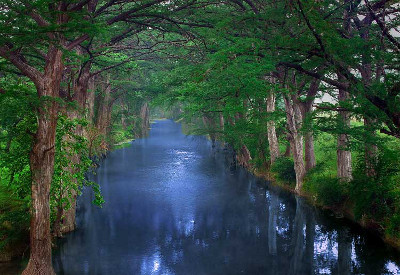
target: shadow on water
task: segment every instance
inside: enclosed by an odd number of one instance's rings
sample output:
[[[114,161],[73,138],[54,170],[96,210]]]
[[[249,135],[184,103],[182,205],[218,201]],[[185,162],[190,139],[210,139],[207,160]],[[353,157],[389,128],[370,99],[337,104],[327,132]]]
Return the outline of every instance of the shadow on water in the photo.
[[[155,122],[148,138],[135,141],[132,146],[112,152],[102,163],[93,179],[101,185],[106,204],[101,209],[91,204],[93,194],[88,190],[79,198],[77,221],[77,230],[58,242],[58,248],[54,253],[53,262],[58,274],[72,275],[79,274],[281,274],[400,274],[398,253],[383,244],[379,239],[369,235],[350,225],[310,206],[303,200],[283,190],[271,186],[240,168],[233,169],[231,155],[228,150],[214,149],[206,138],[198,136],[186,136],[181,133],[180,125],[168,120]]]

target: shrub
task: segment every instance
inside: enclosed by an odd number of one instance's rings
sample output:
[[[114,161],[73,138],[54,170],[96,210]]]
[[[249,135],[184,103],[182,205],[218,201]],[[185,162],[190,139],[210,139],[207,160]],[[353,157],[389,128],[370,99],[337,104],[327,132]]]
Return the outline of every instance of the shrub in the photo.
[[[0,185],[0,252],[7,246],[11,247],[16,246],[20,243],[28,241],[29,231],[29,222],[30,218],[28,202],[29,202],[28,198],[24,200],[22,199],[14,198],[16,197],[9,188]]]
[[[365,160],[362,156],[358,159],[353,180],[350,184],[350,191],[351,199],[354,203],[354,211],[357,219],[366,218],[380,224],[386,231],[390,235],[397,235],[400,229],[400,190],[398,184],[400,173],[400,157],[395,150],[384,148],[379,153],[374,167],[374,176],[366,176],[366,169]]]
[[[330,206],[338,207],[342,205],[347,200],[348,196],[347,184],[341,183],[338,178],[331,175],[330,172],[323,162],[318,165],[308,172],[305,181],[304,189],[313,195],[317,201],[325,205]]]
[[[285,157],[281,157],[277,159],[271,167],[271,171],[277,175],[278,179],[289,184],[294,183],[296,180],[296,174],[294,168],[294,163],[292,159],[290,158]]]
[[[392,217],[388,217],[388,218],[385,223],[386,229],[386,233],[390,236],[392,236],[398,238],[400,237],[400,213],[395,213]]]

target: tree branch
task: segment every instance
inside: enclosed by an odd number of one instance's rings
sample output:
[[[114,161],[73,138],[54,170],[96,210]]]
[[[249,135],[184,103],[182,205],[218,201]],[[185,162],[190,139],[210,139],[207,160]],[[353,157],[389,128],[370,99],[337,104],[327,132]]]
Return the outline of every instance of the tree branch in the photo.
[[[319,79],[322,81],[327,83],[338,88],[344,89],[348,89],[348,85],[332,79],[326,77],[318,73],[310,71],[305,69],[300,65],[287,62],[281,62],[277,65],[281,65],[290,68],[292,68],[300,72],[310,76],[314,78]]]
[[[65,47],[66,50],[71,50],[86,40],[89,39],[89,35],[87,34],[85,34],[71,42],[67,45]]]
[[[400,49],[400,42],[390,34],[388,30],[385,26],[384,24],[376,15],[368,0],[365,0],[365,2],[370,14],[374,20],[375,20],[385,36],[389,39],[390,43],[391,41],[397,49],[394,50],[399,51]]]
[[[36,69],[28,64],[24,60],[16,51],[12,51],[11,49],[6,46],[1,46],[0,49],[0,56],[4,58],[10,62],[16,67],[26,76],[32,80],[36,85],[40,84],[40,79],[41,81],[42,76],[41,72]]]
[[[77,11],[81,10],[84,6],[90,2],[92,0],[84,0],[80,2],[75,4],[67,10],[70,11]]]
[[[155,0],[145,4],[141,5],[133,8],[114,17],[108,20],[106,24],[111,25],[117,22],[122,21],[130,17],[130,15],[136,12],[143,10],[152,6],[160,3],[166,1],[164,0]]]

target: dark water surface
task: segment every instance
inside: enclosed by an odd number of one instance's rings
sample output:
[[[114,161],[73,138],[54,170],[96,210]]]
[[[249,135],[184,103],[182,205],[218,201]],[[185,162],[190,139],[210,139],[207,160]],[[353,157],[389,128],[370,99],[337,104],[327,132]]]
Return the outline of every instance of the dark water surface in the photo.
[[[92,193],[88,189],[79,200],[77,221],[78,229],[59,242],[59,249],[54,252],[54,264],[57,274],[76,275],[82,274],[105,275],[146,274],[315,274],[400,274],[398,253],[383,245],[379,239],[361,232],[358,228],[346,225],[344,221],[310,207],[303,200],[276,188],[270,187],[263,181],[254,177],[242,169],[234,169],[229,163],[231,159],[226,151],[212,148],[208,140],[203,137],[187,136],[181,134],[181,126],[167,119],[153,123],[149,138],[136,140],[130,147],[112,152],[102,163],[93,179],[100,184],[106,202],[102,209],[91,205]]]

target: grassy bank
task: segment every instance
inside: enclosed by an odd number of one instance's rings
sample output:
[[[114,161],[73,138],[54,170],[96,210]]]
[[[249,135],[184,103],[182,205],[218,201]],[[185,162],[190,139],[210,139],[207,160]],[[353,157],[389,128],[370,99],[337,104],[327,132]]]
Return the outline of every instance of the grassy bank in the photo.
[[[128,147],[131,145],[131,141],[132,142],[136,139],[127,139],[125,140],[124,140],[118,143],[114,144],[112,148],[113,150]]]

